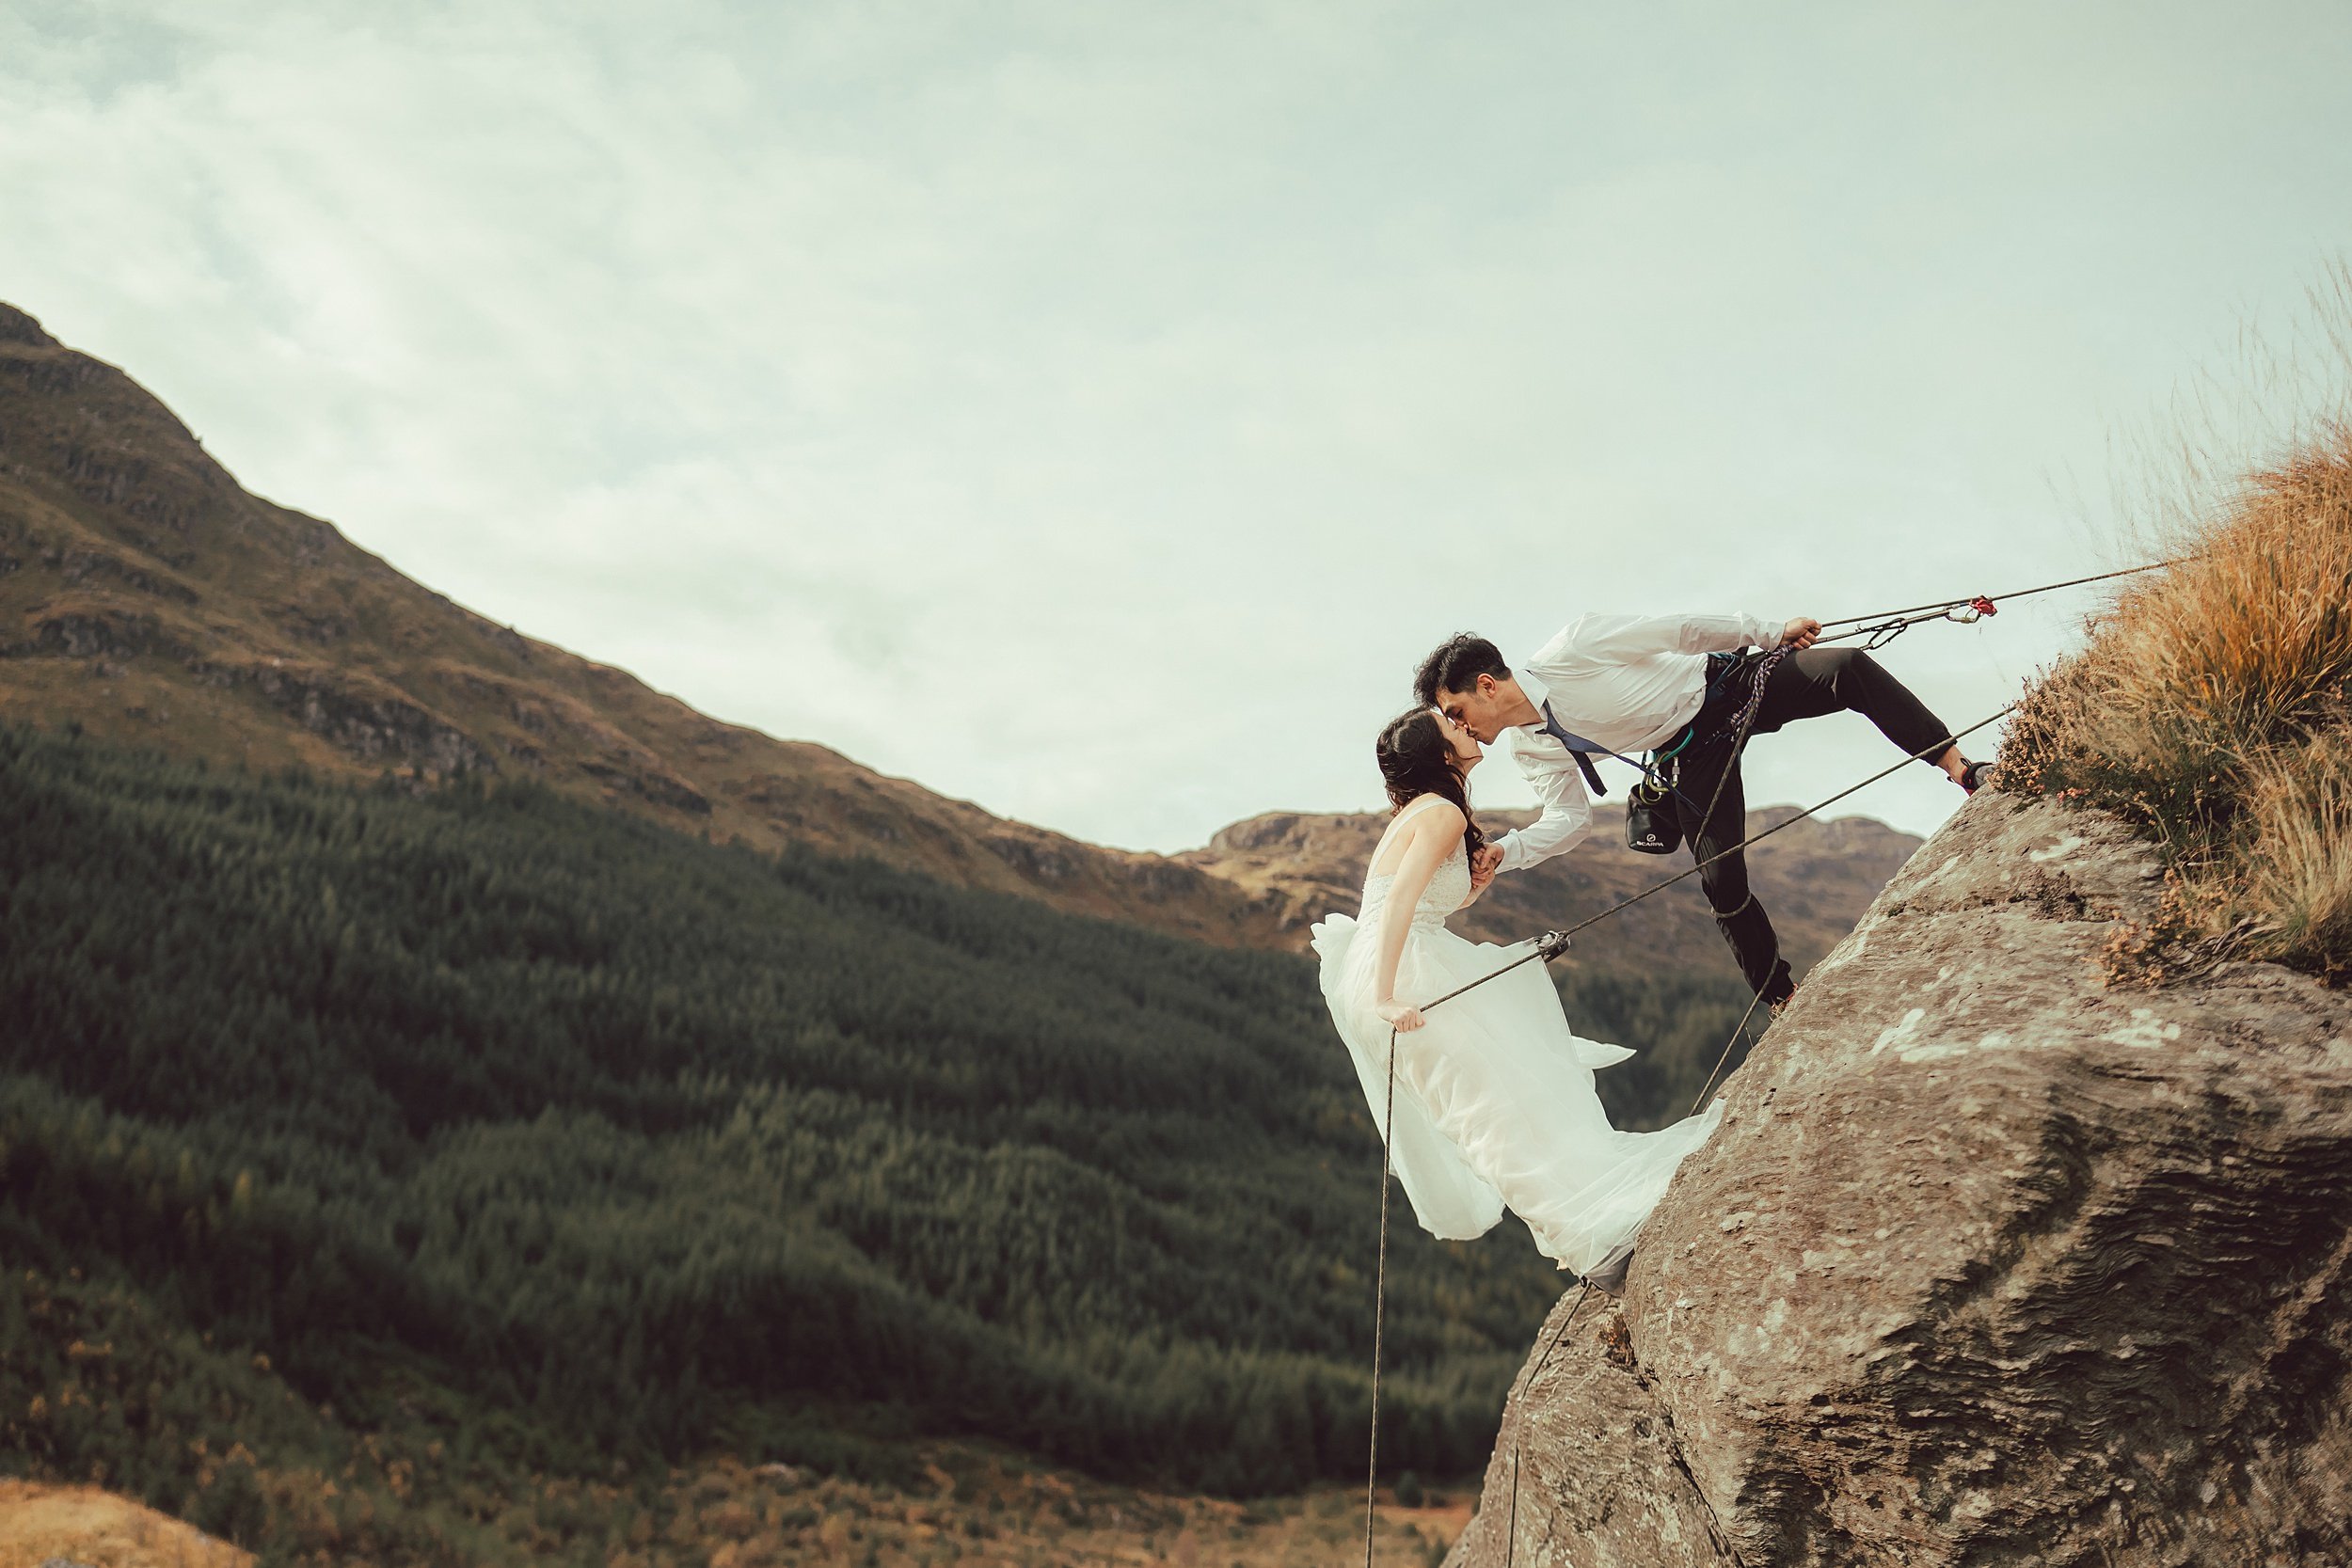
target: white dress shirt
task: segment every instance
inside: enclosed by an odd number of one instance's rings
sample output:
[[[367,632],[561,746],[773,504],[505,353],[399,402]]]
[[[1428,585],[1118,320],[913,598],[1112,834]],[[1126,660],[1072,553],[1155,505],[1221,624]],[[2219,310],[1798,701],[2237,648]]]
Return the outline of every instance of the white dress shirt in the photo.
[[[1542,711],[1547,705],[1561,729],[1629,756],[1667,744],[1698,713],[1706,695],[1706,655],[1752,645],[1769,647],[1779,642],[1785,624],[1749,615],[1656,617],[1587,613],[1571,622],[1515,674],[1524,695]],[[1543,804],[1539,820],[1493,841],[1502,853],[1499,870],[1518,870],[1568,850],[1591,830],[1591,801],[1574,756],[1538,722],[1506,729],[1502,737]]]

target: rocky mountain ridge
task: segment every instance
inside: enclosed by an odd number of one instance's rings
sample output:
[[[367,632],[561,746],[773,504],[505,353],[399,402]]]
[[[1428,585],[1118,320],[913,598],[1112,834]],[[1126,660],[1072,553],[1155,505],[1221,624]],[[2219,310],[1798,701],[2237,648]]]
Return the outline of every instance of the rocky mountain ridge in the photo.
[[[1786,949],[1802,969],[1829,950],[1921,841],[1867,817],[1800,821],[1754,847],[1749,856],[1753,885],[1772,914]],[[1219,875],[1275,905],[1281,927],[1303,942],[1308,924],[1328,911],[1354,909],[1365,865],[1388,819],[1381,815],[1271,813],[1224,828],[1206,847],[1175,857],[1180,863]],[[1474,940],[1512,942],[1606,907],[1690,864],[1687,850],[1667,858],[1639,853],[1626,847],[1621,803],[1597,801],[1592,836],[1566,855],[1502,878],[1453,924]],[[1634,960],[1672,968],[1716,968],[1736,974],[1694,881],[1633,908],[1581,937],[1567,963],[1604,966]],[[1489,834],[1532,822],[1533,811],[1481,811],[1477,816]],[[1749,813],[1751,833],[1789,821],[1797,808],[1776,805]]]
[[[1647,1227],[1620,1303],[1563,1297],[1513,1390],[1477,1516],[1449,1560],[1459,1567],[1883,1564],[2314,1565],[2352,1557],[2352,997],[2276,965],[2213,960],[2156,986],[2107,981],[2116,958],[2167,920],[2167,884],[2154,850],[2110,817],[2056,801],[1984,795],[1934,835],[1813,974],[1727,1086],[1722,1130],[1687,1162]]]

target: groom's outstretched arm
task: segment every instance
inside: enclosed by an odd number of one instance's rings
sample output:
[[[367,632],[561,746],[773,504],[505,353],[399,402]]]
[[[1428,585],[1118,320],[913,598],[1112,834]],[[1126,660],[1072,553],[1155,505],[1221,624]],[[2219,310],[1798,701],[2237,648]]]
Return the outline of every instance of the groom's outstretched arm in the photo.
[[[1536,793],[1542,808],[1538,819],[1525,828],[1504,833],[1488,845],[1482,857],[1486,865],[1472,869],[1488,873],[1523,869],[1570,849],[1591,832],[1593,814],[1589,796],[1575,763],[1564,755],[1559,761],[1515,752],[1514,759]]]
[[[1771,647],[1794,635],[1795,625],[1749,614],[1656,616],[1587,612],[1567,625],[1544,653],[1557,651],[1563,657],[1611,662],[1629,661],[1656,654],[1701,654],[1736,649],[1744,646]],[[1536,667],[1540,670],[1543,654],[1539,654]]]

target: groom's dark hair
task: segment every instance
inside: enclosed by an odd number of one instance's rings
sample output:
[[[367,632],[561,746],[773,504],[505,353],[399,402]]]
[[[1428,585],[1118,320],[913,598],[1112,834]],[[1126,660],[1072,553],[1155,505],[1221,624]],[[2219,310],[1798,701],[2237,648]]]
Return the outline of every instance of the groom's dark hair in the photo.
[[[1499,681],[1511,678],[1511,670],[1491,641],[1467,634],[1456,634],[1426,657],[1416,673],[1414,690],[1417,702],[1425,706],[1437,706],[1438,691],[1464,692],[1473,688],[1477,675],[1489,674]]]

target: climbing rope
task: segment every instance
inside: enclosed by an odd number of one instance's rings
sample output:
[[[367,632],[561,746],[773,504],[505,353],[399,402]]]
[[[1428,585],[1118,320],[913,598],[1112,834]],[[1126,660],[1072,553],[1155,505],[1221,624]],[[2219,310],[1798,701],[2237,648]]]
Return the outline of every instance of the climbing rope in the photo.
[[[1396,1072],[1396,1031],[1392,1028],[1390,1043],[1386,1102],[1381,1128],[1382,1169],[1379,1212],[1379,1237],[1375,1275],[1375,1313],[1368,1466],[1365,1568],[1373,1568],[1375,1513],[1376,1487],[1382,1335],[1384,1311],[1386,1232],[1391,1180],[1394,1094]]]
[[[1826,799],[1567,927],[1532,939],[1532,951],[1416,1008],[1423,1014],[1531,961],[1551,960],[1566,951],[1576,934],[1689,878],[1715,863],[1818,813],[1932,752],[1938,753],[1963,737],[1997,722],[2019,705],[2011,702],[1994,714],[1912,754]],[[1392,1133],[1398,1030],[1391,1028],[1388,1053],[1386,1103],[1380,1128],[1382,1153],[1378,1243],[1375,1270],[1375,1311],[1367,1487],[1365,1557],[1366,1568],[1374,1564],[1382,1345],[1384,1323],[1386,1240],[1389,1193],[1392,1172]],[[1692,1110],[1693,1115],[1712,1086],[1762,995],[1755,993]],[[1512,1510],[1515,1522],[1518,1457],[1515,1447]],[[1754,706],[1742,717],[1753,720]],[[1573,1322],[1581,1295],[1568,1321]]]
[[[1970,595],[1823,622],[1824,633],[1816,639],[1816,645],[1863,638],[1863,652],[1884,646],[1914,626],[1943,619],[1966,626],[1997,614],[2002,602],[2149,572],[2197,559],[2181,557],[2014,591],[1997,595]],[[1652,763],[1601,747],[1588,754],[1606,756],[1638,769],[1647,780],[1657,771]],[[1692,802],[1677,787],[1667,787],[1687,807]],[[1712,801],[1701,822],[1712,816]]]
[[[1895,773],[2005,718],[2020,705],[2012,702],[1984,720],[1953,734],[1841,791],[1701,861],[1695,858],[1693,864],[1567,927],[1533,939],[1530,952],[1418,1007],[1422,1014],[1531,961],[1551,961],[1568,949],[1575,935]],[[1387,1104],[1381,1130],[1382,1165],[1366,1515],[1365,1563],[1373,1568],[1374,1560],[1387,1227],[1398,1030],[1391,1029],[1389,1046]],[[1826,622],[1823,626],[1851,628],[1820,636],[1816,643],[1863,638],[1865,650],[1882,646],[1916,624],[1941,619],[1967,625],[1999,612],[1995,596],[1978,594]],[[1518,1425],[1514,1440],[1506,1563],[1515,1558],[1520,1441],[1525,1422],[1525,1397],[1577,1318],[1591,1285],[1581,1280],[1579,1297],[1522,1386]],[[1732,768],[1740,755],[1759,708],[1765,679],[1784,650],[1772,650],[1759,667],[1738,723],[1734,746],[1698,824],[1702,830],[1710,822]],[[2179,558],[2013,591],[1997,597],[2009,600],[2146,573],[2195,558]],[[1761,992],[1752,998],[1687,1115],[1695,1115],[1713,1090],[1735,1045],[1743,1037]]]
[[[1581,1282],[1578,1295],[1560,1329],[1553,1337],[1518,1390],[1518,1408],[1513,1439],[1512,1475],[1508,1514],[1506,1524],[1506,1568],[1516,1560],[1516,1523],[1519,1471],[1527,1413],[1527,1402],[1549,1361],[1572,1326],[1591,1289],[1589,1282]]]
[[[1517,1505],[1527,1414],[1527,1402],[1550,1358],[1574,1323],[1592,1287],[1589,1280],[1580,1280],[1579,1293],[1560,1329],[1550,1339],[1518,1391],[1518,1412],[1513,1433],[1512,1470],[1506,1529],[1506,1568],[1515,1562]],[[1762,993],[1755,992],[1707,1080],[1685,1116],[1695,1115],[1712,1091],[1733,1048],[1741,1039]]]
[[[1750,692],[1736,723],[1732,748],[1719,774],[1707,808],[1700,816],[1692,832],[1693,855],[1697,853],[1698,834],[1708,832],[1730,774],[1738,765],[1755,721],[1759,713],[1768,680],[1789,652],[1785,646],[1764,653],[1750,676]]]
[[[1841,791],[1669,877],[1570,927],[1531,939],[1534,949],[1497,970],[1474,979],[1416,1008],[1423,1013],[1539,958],[1548,962],[1567,949],[1574,935],[1696,874],[1719,861],[1740,851],[1894,773],[1912,761],[1922,760],[1957,741],[2007,717],[2018,705],[2012,702],[1989,717],[1955,733]]]
[[[1722,1073],[1733,1048],[1744,1036],[1748,1022],[1763,993],[1757,991],[1753,993],[1747,1006],[1698,1094],[1686,1113],[1686,1117],[1696,1115],[1713,1090],[1718,1077]]]
[[[2023,589],[1997,595],[1976,594],[1822,623],[1826,633],[1816,641],[1828,642],[1862,637],[1866,651],[1881,647],[1915,625],[1933,620],[1947,620],[1965,625],[1997,613],[1999,602],[2132,576],[2181,563],[2187,557],[2175,559]],[[1839,626],[1851,628],[1829,633],[1826,628]]]

